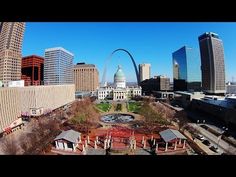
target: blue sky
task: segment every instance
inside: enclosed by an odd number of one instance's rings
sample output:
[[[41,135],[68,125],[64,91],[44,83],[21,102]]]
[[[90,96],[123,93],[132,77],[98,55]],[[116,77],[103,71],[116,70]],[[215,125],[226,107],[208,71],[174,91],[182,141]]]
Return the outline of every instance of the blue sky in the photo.
[[[35,55],[44,56],[44,49],[59,46],[71,51],[75,56],[74,63],[81,62],[85,62],[89,64],[95,64],[99,71],[99,77],[101,81],[105,62],[111,52],[118,48],[123,48],[129,51],[135,59],[137,65],[141,63],[151,63],[151,75],[166,75],[172,79],[173,75],[172,70],[172,53],[185,45],[195,48],[199,52],[198,36],[205,32],[211,31],[217,33],[223,41],[224,46],[225,58],[226,80],[231,80],[233,76],[236,82],[236,23],[212,23],[206,22],[202,23],[178,22],[142,22],[95,22],[56,22],[27,22],[26,27],[23,45],[23,56],[35,54]],[[136,81],[136,75],[131,61],[128,55],[122,51],[114,54],[110,63],[107,69],[107,81],[113,81],[113,75],[117,69],[117,65],[121,64],[128,81]]]

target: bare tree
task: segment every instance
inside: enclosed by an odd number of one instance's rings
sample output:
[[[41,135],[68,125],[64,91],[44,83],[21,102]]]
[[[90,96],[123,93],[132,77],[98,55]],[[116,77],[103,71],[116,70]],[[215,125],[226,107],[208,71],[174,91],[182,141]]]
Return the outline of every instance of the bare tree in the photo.
[[[175,117],[177,120],[179,128],[179,130],[183,129],[187,124],[189,122],[187,117],[187,113],[183,110],[181,111],[177,111],[175,115]]]
[[[3,137],[1,145],[2,147],[2,151],[7,155],[15,155],[19,154],[20,148],[17,144],[15,138],[11,136],[7,136]]]
[[[32,146],[32,142],[31,141],[32,139],[28,136],[25,134],[23,135],[21,135],[19,139],[19,140],[21,143],[21,145],[20,145],[22,149],[24,152],[23,153],[27,152]]]

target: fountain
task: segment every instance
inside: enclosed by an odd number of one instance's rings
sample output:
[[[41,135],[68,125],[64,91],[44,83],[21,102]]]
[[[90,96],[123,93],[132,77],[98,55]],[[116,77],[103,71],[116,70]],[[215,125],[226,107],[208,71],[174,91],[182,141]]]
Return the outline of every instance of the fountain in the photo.
[[[123,114],[117,113],[119,114],[111,114],[105,115],[101,117],[101,121],[105,122],[106,123],[126,123],[134,120],[134,116],[127,114]]]

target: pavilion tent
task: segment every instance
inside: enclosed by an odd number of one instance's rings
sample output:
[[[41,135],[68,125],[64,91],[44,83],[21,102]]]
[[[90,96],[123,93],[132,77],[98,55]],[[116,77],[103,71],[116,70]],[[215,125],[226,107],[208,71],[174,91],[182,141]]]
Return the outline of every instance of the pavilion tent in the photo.
[[[181,133],[177,130],[171,129],[167,129],[165,130],[160,132],[161,139],[162,138],[165,142],[169,142],[175,139],[186,139],[184,140],[188,139]]]

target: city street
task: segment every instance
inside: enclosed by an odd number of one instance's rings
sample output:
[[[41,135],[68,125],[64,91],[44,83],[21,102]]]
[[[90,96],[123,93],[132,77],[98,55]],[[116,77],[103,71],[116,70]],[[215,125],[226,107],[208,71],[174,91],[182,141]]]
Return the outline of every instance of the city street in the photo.
[[[219,138],[210,132],[206,130],[200,126],[202,124],[190,123],[188,124],[190,125],[200,132],[203,136],[211,142],[211,144],[215,146],[216,147],[219,141],[219,151],[221,151],[217,154],[220,154],[224,152],[232,154],[236,154],[236,148],[235,148],[228,143],[221,139],[219,140],[217,139]]]

